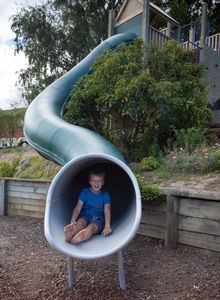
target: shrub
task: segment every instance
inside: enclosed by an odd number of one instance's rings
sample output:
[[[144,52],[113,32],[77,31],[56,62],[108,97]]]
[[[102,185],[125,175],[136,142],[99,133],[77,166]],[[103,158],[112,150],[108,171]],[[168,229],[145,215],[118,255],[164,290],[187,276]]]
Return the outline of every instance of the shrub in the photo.
[[[146,157],[142,159],[140,163],[140,167],[141,171],[151,171],[158,168],[160,166],[160,162],[154,157],[152,156],[148,156],[150,157]]]
[[[194,127],[185,129],[184,128],[175,131],[175,137],[173,143],[173,148],[178,149],[182,148],[183,149],[187,152],[192,153],[193,151],[204,143],[206,138],[205,135],[205,131],[203,128],[199,127],[197,128]]]
[[[202,167],[202,172],[205,173],[216,171],[220,171],[220,150],[216,151],[212,151],[208,154],[206,158],[203,162]]]
[[[185,50],[175,41],[167,42],[162,49],[152,48],[149,52],[148,66],[143,65],[143,42],[139,39],[128,46],[119,44],[116,51],[109,51],[99,58],[89,74],[80,79],[72,91],[71,98],[67,105],[65,119],[71,123],[89,128],[99,132],[113,142],[130,158],[134,149],[134,158],[139,159],[147,155],[153,155],[167,145],[167,141],[174,131],[183,128],[198,127],[203,125],[211,116],[210,110],[207,105],[207,88],[204,84],[204,66],[194,63],[193,53]]]
[[[3,177],[13,177],[15,170],[17,166],[18,162],[15,160],[7,161],[9,160],[4,160],[0,162],[0,176]]]
[[[164,200],[165,200],[166,196],[160,191],[158,187],[154,185],[146,184],[143,179],[140,175],[136,175],[137,180],[139,185],[142,201],[144,203],[152,203],[157,204]]]
[[[184,151],[178,151],[174,152],[167,156],[161,169],[173,173],[195,173],[200,174],[198,173],[205,174],[211,172],[220,171],[220,150],[216,150],[215,148],[209,148],[209,152],[206,147],[202,147],[197,149],[191,153]]]

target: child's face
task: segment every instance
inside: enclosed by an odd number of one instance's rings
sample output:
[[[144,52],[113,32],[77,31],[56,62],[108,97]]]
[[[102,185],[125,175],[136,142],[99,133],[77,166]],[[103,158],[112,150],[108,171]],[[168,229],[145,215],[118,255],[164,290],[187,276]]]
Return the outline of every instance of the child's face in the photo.
[[[92,174],[90,176],[89,183],[93,192],[97,193],[101,190],[103,185],[104,185],[104,177],[102,176],[100,176]]]

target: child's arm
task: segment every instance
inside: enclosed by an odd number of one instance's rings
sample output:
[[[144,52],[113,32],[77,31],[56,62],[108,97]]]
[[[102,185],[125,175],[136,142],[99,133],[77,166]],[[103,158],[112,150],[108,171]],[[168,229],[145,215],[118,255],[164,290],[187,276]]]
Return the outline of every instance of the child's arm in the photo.
[[[105,204],[104,208],[105,220],[105,226],[102,232],[105,235],[109,235],[112,231],[110,224],[111,222],[111,213],[110,204]]]
[[[84,203],[80,200],[78,200],[77,204],[73,211],[71,219],[71,223],[76,223],[76,221],[79,215]]]

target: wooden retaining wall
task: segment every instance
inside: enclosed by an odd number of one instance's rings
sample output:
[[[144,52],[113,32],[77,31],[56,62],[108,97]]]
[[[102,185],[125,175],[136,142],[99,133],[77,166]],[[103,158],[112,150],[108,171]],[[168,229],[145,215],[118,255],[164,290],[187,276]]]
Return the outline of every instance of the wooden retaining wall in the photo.
[[[163,192],[167,195],[167,199],[158,205],[148,204],[143,205],[143,210],[141,224],[137,233],[164,240],[166,248],[176,248],[178,243],[214,251],[220,253],[220,194],[215,192],[200,191],[185,189],[175,189],[163,188]],[[17,215],[44,218],[45,202],[48,189],[51,181],[28,180],[5,178],[0,178],[0,216],[9,215]]]
[[[199,191],[184,189],[174,189],[164,188],[163,190],[167,195],[167,200],[158,205],[146,204],[143,207],[143,212],[141,224],[139,230],[140,234],[165,240],[165,244],[167,248],[176,248],[178,243],[213,251],[220,252],[220,194],[215,192]]]
[[[13,179],[0,179],[0,215],[19,215],[24,216],[37,217],[41,218],[44,217],[45,205],[46,196],[50,185],[50,181],[29,180]]]

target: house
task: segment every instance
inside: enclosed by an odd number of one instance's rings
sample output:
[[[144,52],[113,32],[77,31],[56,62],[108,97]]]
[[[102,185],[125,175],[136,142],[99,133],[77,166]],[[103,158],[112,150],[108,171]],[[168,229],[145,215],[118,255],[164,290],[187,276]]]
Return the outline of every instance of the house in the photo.
[[[23,126],[23,121],[25,110],[25,109],[21,108],[23,109],[2,110],[0,112],[0,148],[10,147],[17,146],[19,140],[24,139]]]
[[[181,35],[182,29],[186,30],[186,24],[180,24],[160,8],[148,0],[125,0],[121,8],[116,16],[114,16],[114,12],[110,11],[109,15],[108,36],[129,31],[134,32],[139,36],[143,38],[145,45],[148,45],[154,43],[161,46],[168,40],[172,38],[178,40],[184,49],[195,49],[197,53],[197,62],[205,65],[206,73],[205,82],[210,88],[208,96],[208,100],[213,112],[213,118],[211,126],[219,128],[219,137],[220,135],[220,32],[212,36],[207,35],[207,25],[208,21],[207,12],[207,3],[204,1],[200,19],[193,23],[188,25],[188,40],[182,42]],[[195,35],[196,30],[195,26],[199,24],[199,31]]]
[[[114,17],[114,12],[109,18],[109,35],[112,35],[120,33],[129,31],[134,32],[138,35],[142,37],[145,43],[151,42],[155,42],[161,45],[166,41],[172,37],[177,39],[180,25],[179,23],[160,8],[151,2],[143,0],[125,0],[123,4],[116,17]],[[146,39],[146,33],[147,35],[147,42]],[[148,2],[149,8],[147,5]]]

